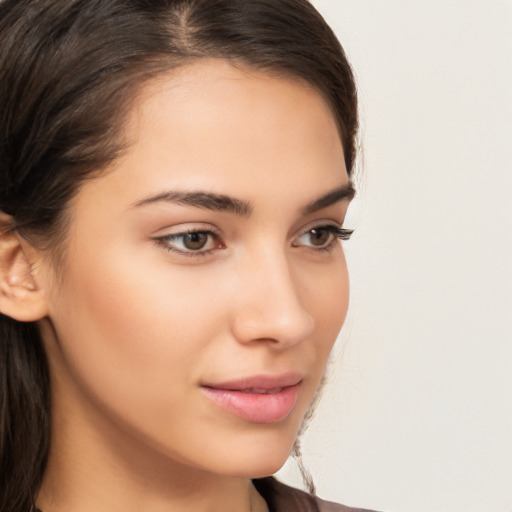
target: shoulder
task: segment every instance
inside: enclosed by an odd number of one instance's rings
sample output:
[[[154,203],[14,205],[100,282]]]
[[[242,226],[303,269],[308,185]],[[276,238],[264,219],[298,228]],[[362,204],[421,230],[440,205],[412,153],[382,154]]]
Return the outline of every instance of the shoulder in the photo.
[[[273,477],[252,480],[255,487],[267,502],[270,512],[373,512],[366,509],[348,507],[343,505],[323,500],[298,489],[291,487],[280,482]]]

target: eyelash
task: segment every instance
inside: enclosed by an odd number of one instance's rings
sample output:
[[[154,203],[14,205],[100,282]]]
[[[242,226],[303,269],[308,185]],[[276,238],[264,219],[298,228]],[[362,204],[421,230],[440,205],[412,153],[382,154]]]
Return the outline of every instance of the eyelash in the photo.
[[[315,251],[324,251],[328,252],[334,248],[336,243],[338,240],[345,241],[349,240],[354,230],[347,229],[342,227],[331,225],[320,225],[311,228],[304,232],[299,238],[315,231],[326,231],[334,237],[325,244],[327,245],[317,247],[311,246],[307,247]],[[299,244],[296,244],[295,247],[299,247]]]
[[[348,241],[351,237],[354,231],[353,229],[348,229],[340,227],[334,226],[320,226],[320,228],[328,228],[334,235],[337,239],[344,241]],[[312,228],[315,229],[320,229],[318,228]]]
[[[220,235],[215,231],[207,229],[195,229],[191,228],[184,231],[160,237],[154,239],[155,243],[168,251],[189,257],[206,256],[214,250],[223,246],[219,247]],[[216,244],[215,249],[199,250],[182,250],[172,247],[169,243],[170,240],[174,240],[182,238],[188,235],[194,234],[199,234],[206,235],[212,239]],[[349,240],[354,230],[332,225],[320,225],[311,228],[303,233],[299,238],[316,230],[318,231],[323,230],[328,231],[333,237],[328,244],[323,247],[316,248],[312,246],[308,247],[316,251],[330,251],[338,240],[345,241]],[[294,245],[295,248],[300,245]]]

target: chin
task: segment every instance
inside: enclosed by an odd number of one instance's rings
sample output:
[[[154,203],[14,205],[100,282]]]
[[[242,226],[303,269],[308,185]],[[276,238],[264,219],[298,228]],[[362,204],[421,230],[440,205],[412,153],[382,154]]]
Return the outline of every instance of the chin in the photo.
[[[240,432],[232,438],[229,449],[225,453],[221,464],[225,473],[245,478],[262,478],[273,474],[280,470],[289,458],[303,423],[303,410],[297,410],[289,417],[279,424],[260,425],[256,430],[250,429],[244,433]]]
[[[246,479],[262,478],[274,474],[282,468],[288,458],[289,453],[278,456],[274,454],[266,458],[263,457],[248,459],[230,468],[229,475]]]
[[[296,435],[286,436],[282,435],[262,435],[256,436],[250,441],[246,439],[245,442],[233,442],[230,447],[226,452],[221,465],[220,472],[234,476],[245,478],[259,478],[271,475],[280,470],[287,460],[292,450],[295,441]]]

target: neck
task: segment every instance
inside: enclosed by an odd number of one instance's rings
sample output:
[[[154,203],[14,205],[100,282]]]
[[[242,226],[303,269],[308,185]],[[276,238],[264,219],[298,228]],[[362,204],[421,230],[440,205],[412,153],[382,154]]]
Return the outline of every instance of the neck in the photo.
[[[176,486],[171,484],[169,489],[163,493],[150,488],[131,488],[127,486],[108,487],[104,481],[100,486],[95,481],[80,482],[81,487],[72,490],[73,482],[68,481],[64,489],[50,476],[45,481],[38,496],[37,505],[41,512],[89,512],[93,510],[97,512],[110,512],[119,510],[125,512],[176,512],[186,510],[193,510],[199,512],[269,512],[263,499],[257,492],[250,481],[239,482],[239,485],[222,482],[216,487],[200,484],[192,490],[177,492],[169,490]]]

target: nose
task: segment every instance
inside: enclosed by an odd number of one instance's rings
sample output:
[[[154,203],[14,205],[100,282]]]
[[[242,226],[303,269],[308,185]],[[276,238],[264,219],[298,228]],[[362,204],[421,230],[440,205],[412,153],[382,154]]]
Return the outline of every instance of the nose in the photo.
[[[304,306],[301,300],[305,292],[300,293],[299,275],[291,269],[284,255],[268,254],[243,265],[237,272],[234,311],[232,322],[232,331],[235,338],[241,343],[248,343],[265,341],[277,349],[293,346],[308,338],[314,328],[314,318]]]

